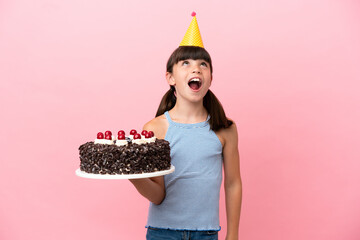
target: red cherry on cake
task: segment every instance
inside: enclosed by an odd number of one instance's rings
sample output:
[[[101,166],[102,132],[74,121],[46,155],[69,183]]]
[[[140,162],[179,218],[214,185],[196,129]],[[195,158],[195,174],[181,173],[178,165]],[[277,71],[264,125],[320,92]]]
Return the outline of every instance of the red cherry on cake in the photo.
[[[112,140],[112,136],[110,135],[105,135],[105,139],[110,140]]]
[[[135,134],[134,135],[133,139],[141,139],[141,135],[137,133]]]
[[[125,140],[125,134],[119,134],[118,136],[118,140]]]
[[[148,131],[145,135],[145,138],[151,138],[151,135]]]
[[[150,137],[154,137],[154,132],[152,131],[147,132],[152,136]]]
[[[111,131],[106,131],[105,134],[105,136],[110,135],[111,137],[112,133]]]
[[[134,135],[138,133],[137,132],[135,129],[133,129],[130,131],[130,135]]]
[[[104,139],[104,134],[101,132],[100,131],[97,135],[97,139]]]
[[[141,135],[144,135],[144,137],[147,132],[148,134],[148,131],[147,130],[143,130],[141,133]]]
[[[121,129],[118,133],[118,135],[125,135],[125,132],[122,130]]]

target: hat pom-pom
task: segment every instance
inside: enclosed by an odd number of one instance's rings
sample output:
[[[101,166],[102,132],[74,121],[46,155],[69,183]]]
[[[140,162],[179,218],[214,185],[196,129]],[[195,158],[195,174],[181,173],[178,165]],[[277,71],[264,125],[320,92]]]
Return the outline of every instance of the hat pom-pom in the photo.
[[[196,16],[196,12],[192,12],[191,16],[193,17]]]

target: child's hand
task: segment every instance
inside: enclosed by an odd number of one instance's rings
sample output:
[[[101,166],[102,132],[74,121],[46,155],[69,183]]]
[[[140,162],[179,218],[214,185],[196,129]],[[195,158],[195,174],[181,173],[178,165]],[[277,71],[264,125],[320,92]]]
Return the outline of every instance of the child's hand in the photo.
[[[238,240],[238,237],[236,236],[230,237],[232,236],[226,236],[225,240]]]

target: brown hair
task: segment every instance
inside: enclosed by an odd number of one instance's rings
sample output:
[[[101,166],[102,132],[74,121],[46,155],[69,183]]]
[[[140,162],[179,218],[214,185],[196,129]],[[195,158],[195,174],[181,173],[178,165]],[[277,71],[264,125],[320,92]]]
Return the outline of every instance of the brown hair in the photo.
[[[233,122],[226,117],[224,110],[220,102],[212,92],[213,91],[208,90],[203,100],[203,104],[205,108],[210,116],[209,122],[211,130],[215,131],[219,130],[223,128],[227,128],[231,126]],[[180,46],[173,52],[169,59],[167,63],[167,72],[172,73],[173,71],[173,66],[180,61],[188,59],[194,59],[192,60],[202,59],[210,64],[211,75],[213,71],[213,69],[210,55],[204,48],[191,46]],[[175,87],[170,85],[170,90],[167,91],[163,97],[159,105],[156,115],[156,117],[161,115],[170,110],[176,105]]]

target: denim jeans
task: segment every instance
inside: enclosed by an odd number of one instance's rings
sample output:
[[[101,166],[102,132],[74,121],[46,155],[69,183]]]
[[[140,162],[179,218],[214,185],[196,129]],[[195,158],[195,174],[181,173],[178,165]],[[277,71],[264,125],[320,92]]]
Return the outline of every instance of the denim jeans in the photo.
[[[180,230],[176,230],[160,229],[156,228],[148,227],[146,236],[146,240],[218,240],[218,231],[196,231]]]

